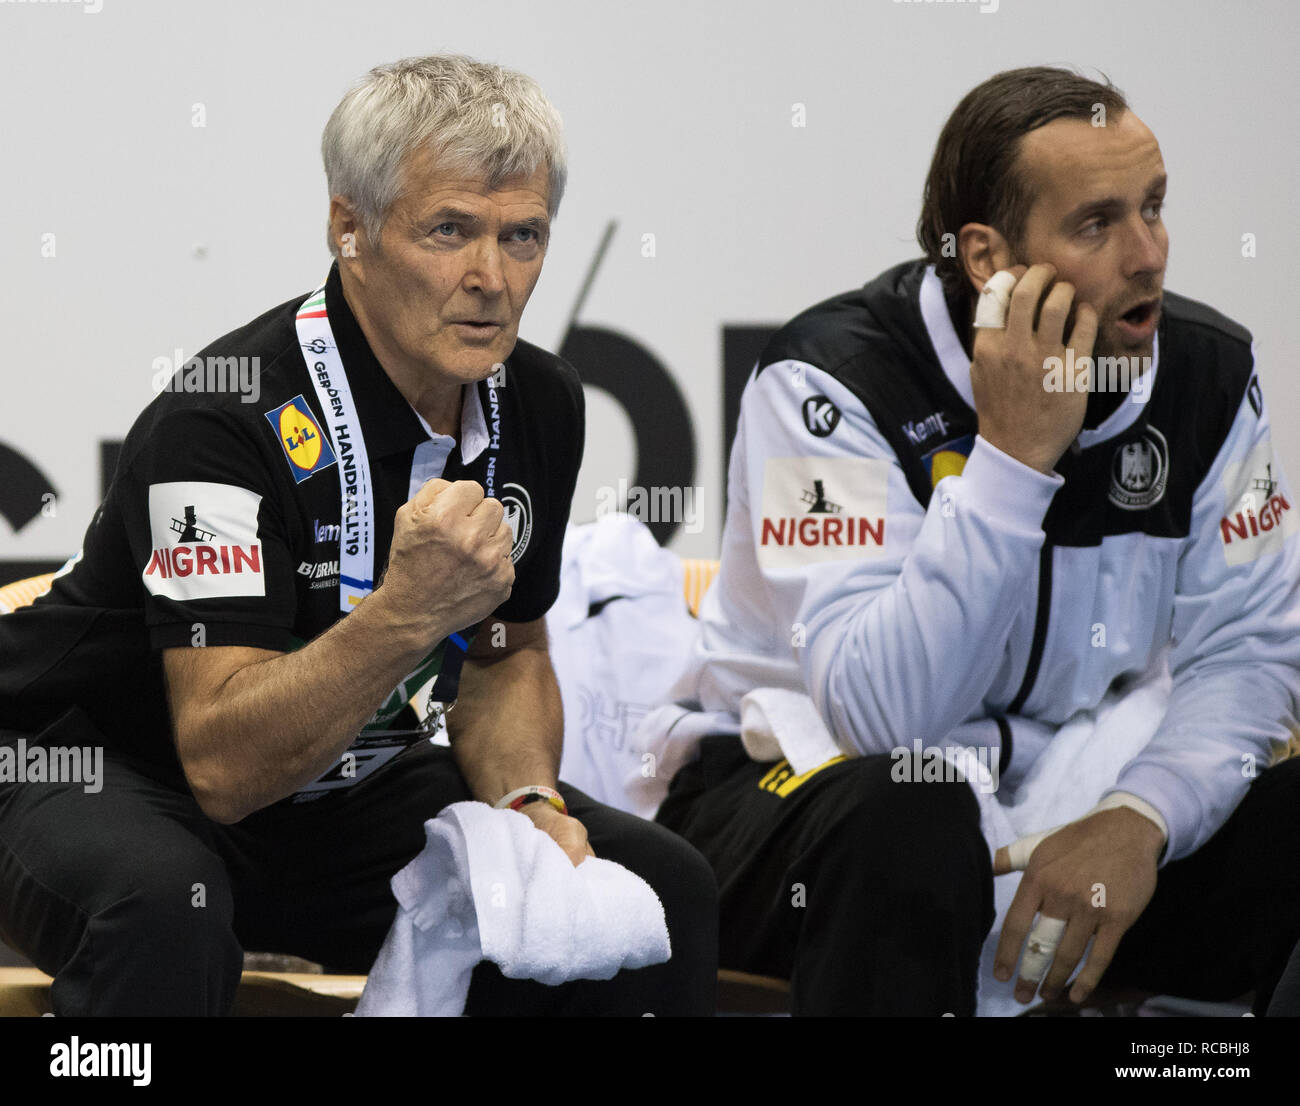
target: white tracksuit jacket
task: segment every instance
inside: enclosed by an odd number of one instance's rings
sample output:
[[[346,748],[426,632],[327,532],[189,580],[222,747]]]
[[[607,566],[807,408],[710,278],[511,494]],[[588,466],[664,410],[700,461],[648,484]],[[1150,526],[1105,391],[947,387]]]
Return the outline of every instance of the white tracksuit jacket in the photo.
[[[1149,374],[1100,427],[1084,431],[1050,477],[1030,469],[977,437],[968,366],[937,276],[922,262],[908,262],[799,316],[773,337],[746,389],[731,461],[722,573],[705,599],[697,648],[673,698],[693,709],[735,719],[742,695],[759,686],[807,691],[841,747],[869,755],[940,742],[965,720],[999,719],[1004,782],[1022,778],[1057,726],[1079,710],[1095,708],[1109,688],[1167,661],[1174,683],[1170,706],[1153,739],[1124,769],[1115,786],[1153,805],[1169,833],[1164,862],[1193,853],[1219,828],[1295,725],[1300,677],[1300,552],[1296,505],[1274,454],[1248,332],[1210,308],[1167,292]]]

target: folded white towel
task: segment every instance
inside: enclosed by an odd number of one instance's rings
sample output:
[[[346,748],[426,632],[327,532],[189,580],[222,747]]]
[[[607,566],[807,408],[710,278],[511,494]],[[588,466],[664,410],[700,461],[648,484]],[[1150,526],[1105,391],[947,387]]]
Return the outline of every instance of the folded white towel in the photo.
[[[787,759],[795,775],[801,775],[842,754],[812,700],[807,694],[780,688],[760,688],[748,692],[740,701],[740,720],[742,744],[751,758],[760,761]]]
[[[393,878],[392,887],[400,909],[369,976],[356,1012],[358,1016],[445,1016],[462,1014],[473,968],[482,958],[494,961],[508,978],[532,978],[551,985],[575,979],[610,979],[622,968],[636,968],[667,961],[672,954],[662,904],[645,880],[612,861],[590,857],[575,867],[557,843],[519,812],[494,810],[481,802],[452,804],[426,824],[426,848]]]

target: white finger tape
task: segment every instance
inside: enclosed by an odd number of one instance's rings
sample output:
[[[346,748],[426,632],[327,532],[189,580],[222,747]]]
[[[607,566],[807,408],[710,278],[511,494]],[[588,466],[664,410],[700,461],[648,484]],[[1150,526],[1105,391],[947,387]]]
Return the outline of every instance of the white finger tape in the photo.
[[[1052,961],[1066,926],[1067,921],[1041,916],[1030,932],[1021,963],[1020,978],[1037,984],[1046,973]]]
[[[1017,280],[1014,274],[1004,269],[995,273],[985,285],[978,300],[973,325],[978,328],[1004,328],[1012,292]]]

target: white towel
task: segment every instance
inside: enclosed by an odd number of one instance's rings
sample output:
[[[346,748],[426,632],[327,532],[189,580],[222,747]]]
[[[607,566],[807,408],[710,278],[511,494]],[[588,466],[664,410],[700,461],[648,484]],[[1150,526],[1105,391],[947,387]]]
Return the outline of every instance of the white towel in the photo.
[[[842,754],[810,697],[804,693],[778,688],[760,688],[748,692],[740,701],[740,719],[742,744],[752,759],[759,761],[786,759],[795,775],[801,775]]]
[[[589,857],[576,867],[557,843],[519,812],[494,810],[481,802],[453,803],[426,824],[426,848],[391,880],[400,909],[370,973],[356,1012],[357,1016],[452,1016],[462,1014],[473,968],[482,958],[494,961],[508,978],[530,978],[552,985],[575,979],[609,979],[622,969],[666,962],[672,954],[662,904],[645,880],[613,861]]]

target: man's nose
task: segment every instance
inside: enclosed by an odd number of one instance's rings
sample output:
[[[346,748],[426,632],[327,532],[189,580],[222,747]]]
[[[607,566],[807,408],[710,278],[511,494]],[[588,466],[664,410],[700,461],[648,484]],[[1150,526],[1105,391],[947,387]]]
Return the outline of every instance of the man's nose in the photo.
[[[1167,258],[1166,239],[1158,227],[1154,227],[1139,215],[1127,228],[1125,247],[1125,275],[1129,277],[1142,272],[1160,272],[1165,266]]]
[[[499,294],[504,288],[504,276],[500,244],[492,237],[483,236],[472,248],[469,267],[466,272],[464,282],[469,289],[492,295]]]

